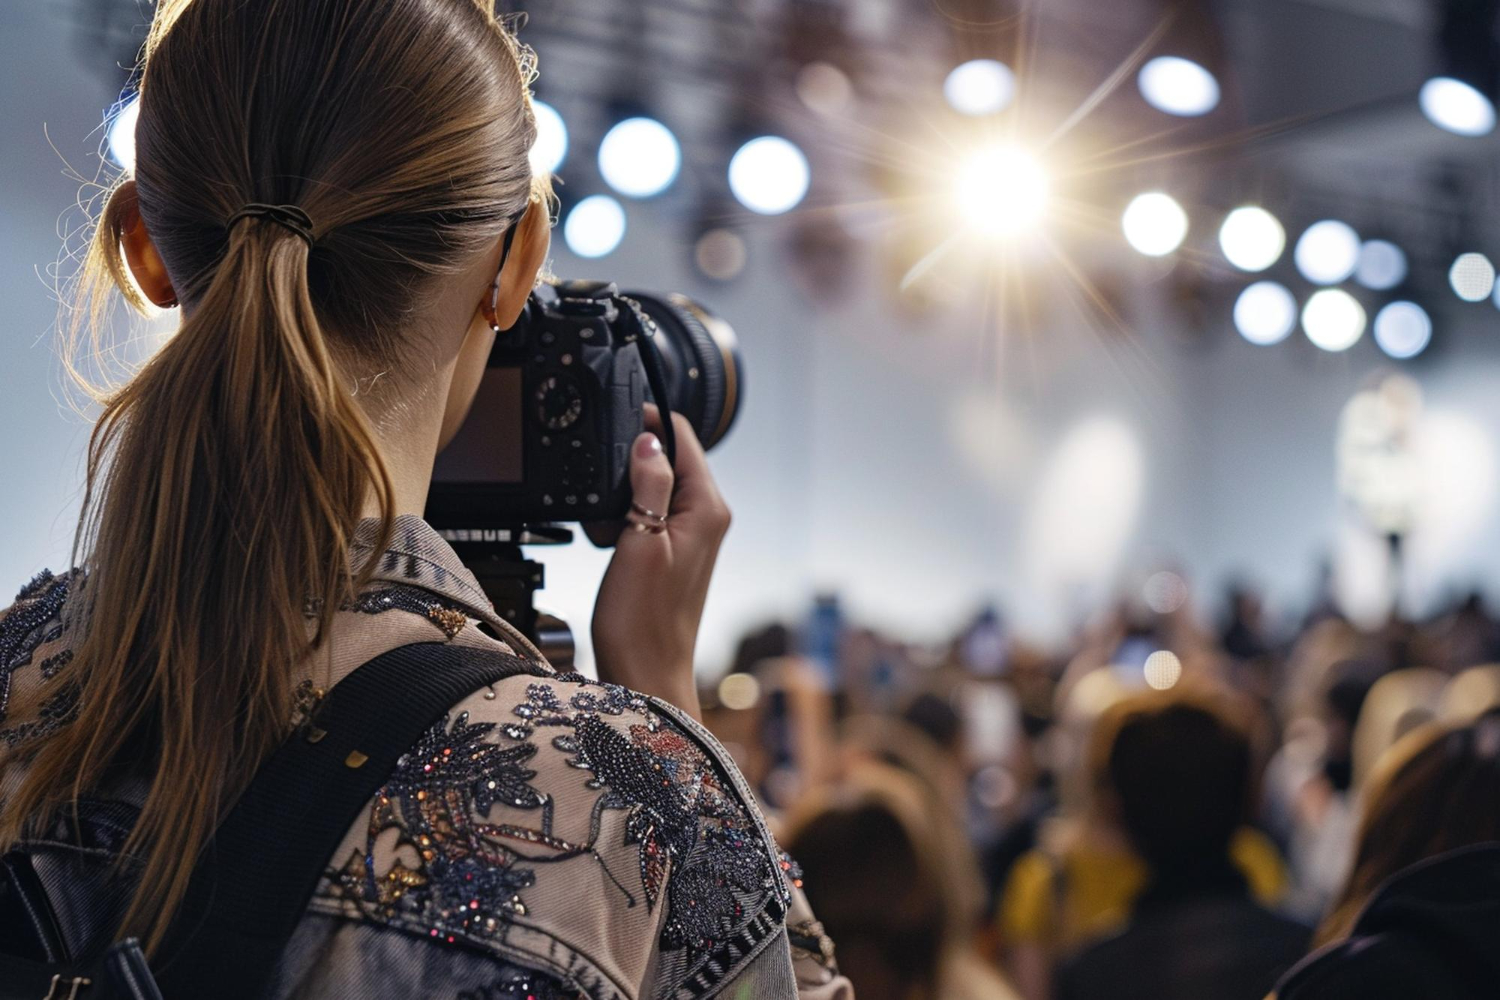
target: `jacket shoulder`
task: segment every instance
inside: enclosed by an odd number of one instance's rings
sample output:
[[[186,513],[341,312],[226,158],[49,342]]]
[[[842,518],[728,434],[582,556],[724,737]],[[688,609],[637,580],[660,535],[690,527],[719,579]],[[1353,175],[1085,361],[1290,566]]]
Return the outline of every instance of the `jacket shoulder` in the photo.
[[[313,906],[423,936],[435,944],[476,948],[560,978],[592,996],[707,995],[782,931],[790,895],[783,864],[743,779],[712,736],[683,712],[627,689],[570,674],[510,677],[461,701],[404,755],[335,859]]]

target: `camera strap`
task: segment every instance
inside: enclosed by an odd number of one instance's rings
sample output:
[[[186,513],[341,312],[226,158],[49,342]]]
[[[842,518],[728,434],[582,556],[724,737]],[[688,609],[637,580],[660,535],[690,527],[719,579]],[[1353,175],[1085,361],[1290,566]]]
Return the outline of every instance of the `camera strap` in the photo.
[[[627,338],[637,344],[653,399],[660,412],[662,425],[660,436],[669,464],[675,469],[676,461],[675,430],[664,371],[664,364],[654,338],[657,323],[644,314],[638,302],[626,296],[618,295],[613,298],[619,311],[629,325]]]

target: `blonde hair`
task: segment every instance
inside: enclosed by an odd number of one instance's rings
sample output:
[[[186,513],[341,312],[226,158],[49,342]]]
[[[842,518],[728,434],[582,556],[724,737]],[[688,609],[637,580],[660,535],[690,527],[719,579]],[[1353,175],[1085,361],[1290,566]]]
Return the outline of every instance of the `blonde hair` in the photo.
[[[481,0],[160,0],[141,72],[136,174],[139,209],[185,310],[180,330],[123,385],[106,392],[89,444],[85,501],[74,549],[81,580],[68,626],[79,630],[70,672],[79,686],[76,720],[53,735],[0,757],[3,768],[26,764],[0,819],[0,850],[124,770],[151,775],[144,803],[122,856],[138,860],[139,881],[121,928],[156,947],[180,902],[197,855],[226,810],[290,729],[295,671],[325,639],[334,612],[368,581],[392,531],[392,483],[369,422],[341,374],[341,360],[388,364],[412,352],[410,324],[442,276],[472,266],[547,184],[532,177],[527,154],[537,132],[528,94],[533,60]],[[69,346],[99,352],[114,290],[140,309],[121,257],[122,226],[132,206],[121,179],[109,191],[81,272]],[[265,217],[226,222],[249,201],[298,205],[313,221],[311,242]],[[368,502],[380,510],[378,542],[365,565],[351,566],[347,550]]]

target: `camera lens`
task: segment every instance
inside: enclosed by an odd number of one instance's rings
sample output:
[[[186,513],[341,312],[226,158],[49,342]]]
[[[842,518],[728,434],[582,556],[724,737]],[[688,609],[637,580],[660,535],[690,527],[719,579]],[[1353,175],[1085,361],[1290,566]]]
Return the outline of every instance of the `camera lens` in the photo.
[[[636,292],[626,292],[656,324],[654,340],[663,361],[668,406],[688,419],[704,449],[710,449],[727,434],[737,415],[744,389],[743,366],[736,337],[729,324],[689,297],[676,293],[660,296]]]

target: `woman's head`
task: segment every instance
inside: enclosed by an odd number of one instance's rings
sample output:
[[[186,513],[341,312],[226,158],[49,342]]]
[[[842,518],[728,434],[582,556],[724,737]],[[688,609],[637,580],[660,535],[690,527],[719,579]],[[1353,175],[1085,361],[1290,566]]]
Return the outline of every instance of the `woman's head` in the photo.
[[[523,305],[547,249],[547,181],[532,176],[527,156],[536,131],[529,98],[530,58],[479,0],[161,0],[142,69],[135,177],[110,190],[80,282],[97,346],[107,295],[117,288],[139,307],[127,269],[149,300],[182,305],[182,326],[129,381],[107,393],[91,442],[78,563],[87,576],[72,668],[82,688],[75,722],[27,751],[29,766],[0,823],[0,844],[104,780],[113,767],[132,762],[156,774],[128,849],[144,858],[143,880],[125,924],[155,943],[186,883],[190,859],[265,755],[286,736],[295,673],[375,564],[350,565],[349,544],[363,513],[378,513],[382,549],[396,512],[390,463],[422,464],[453,431],[472,397],[494,326],[509,326]],[[249,203],[296,206],[311,222],[308,238],[264,215],[234,218]],[[400,437],[406,452],[381,446]]]
[[[1469,845],[1500,839],[1500,712],[1492,712],[1467,725],[1430,724],[1405,736],[1378,761],[1365,788],[1363,814],[1356,840],[1354,862],[1347,880],[1318,933],[1320,944],[1346,936],[1364,905],[1387,878],[1418,861]]]

